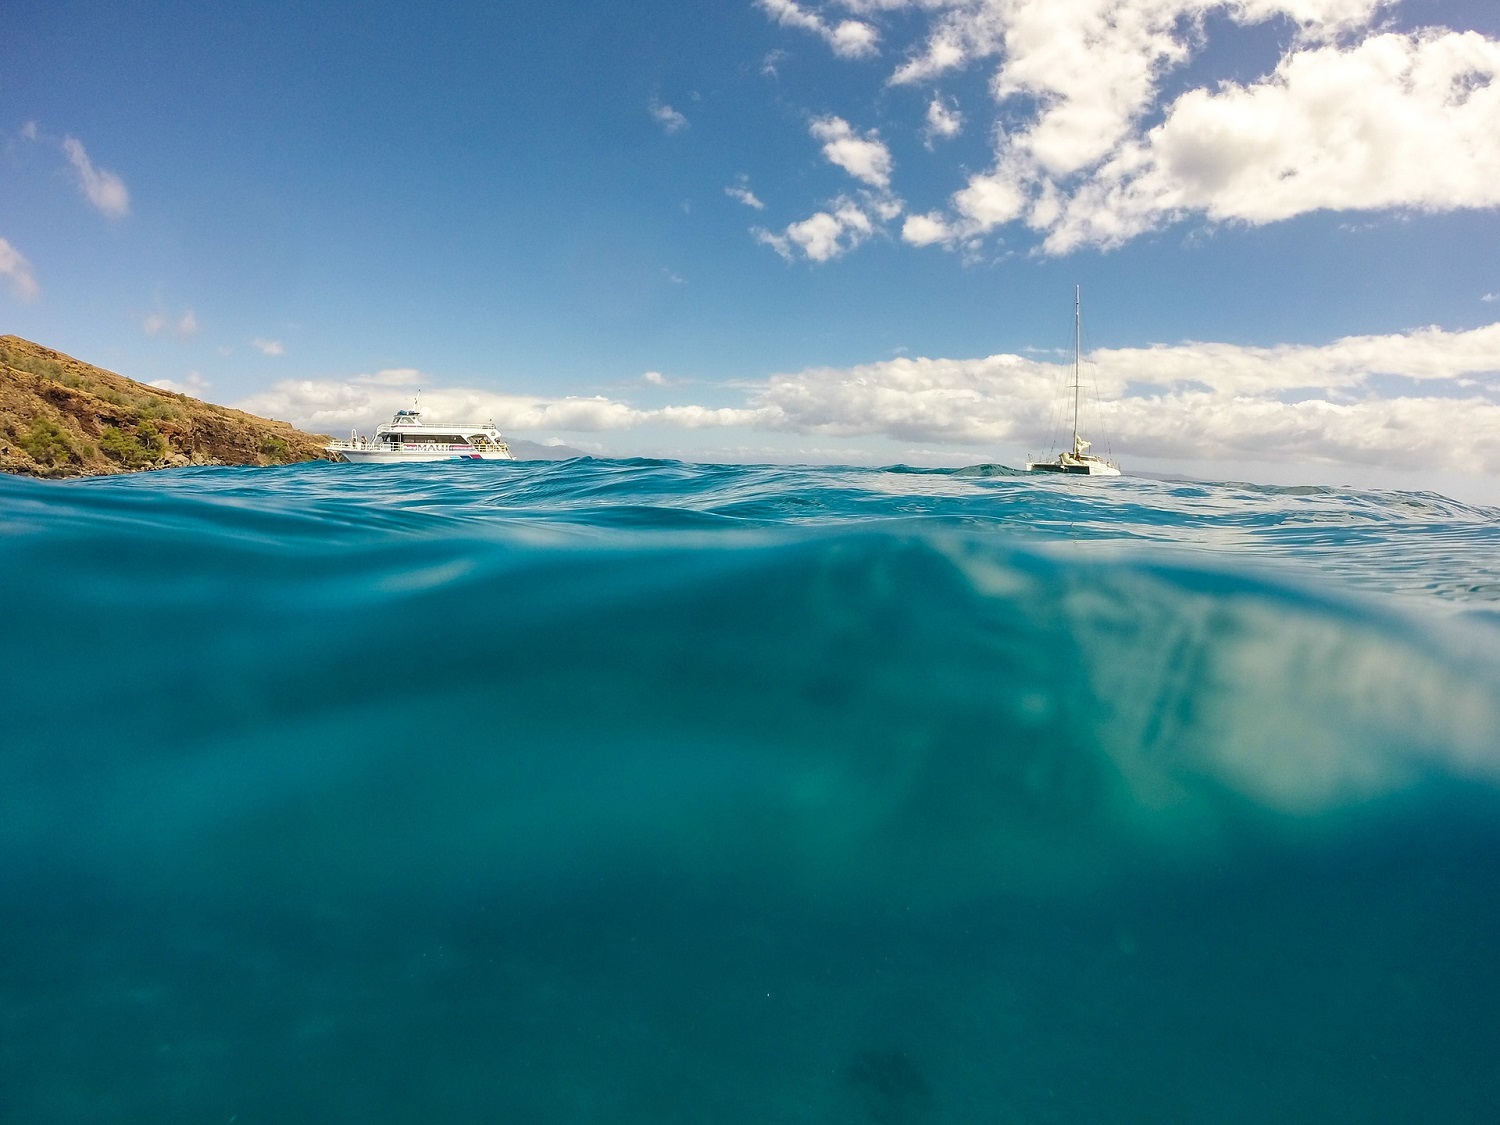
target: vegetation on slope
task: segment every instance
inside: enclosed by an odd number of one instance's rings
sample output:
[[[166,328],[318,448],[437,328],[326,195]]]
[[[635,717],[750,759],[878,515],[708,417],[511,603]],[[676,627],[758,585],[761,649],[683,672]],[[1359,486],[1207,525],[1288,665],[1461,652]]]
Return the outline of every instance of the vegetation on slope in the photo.
[[[46,477],[104,474],[197,464],[272,465],[323,458],[324,436],[307,434],[289,425],[140,383],[12,335],[0,336],[0,471]]]

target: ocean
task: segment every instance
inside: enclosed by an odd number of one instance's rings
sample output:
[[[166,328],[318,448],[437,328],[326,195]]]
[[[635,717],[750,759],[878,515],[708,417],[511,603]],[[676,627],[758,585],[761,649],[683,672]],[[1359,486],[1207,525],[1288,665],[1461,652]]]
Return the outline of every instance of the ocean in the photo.
[[[955,471],[584,461],[188,469],[59,483],[0,477],[0,588],[5,608],[0,777],[0,1120],[7,1122],[993,1123],[1494,1122],[1500,1107],[1500,512],[1424,493],[1025,476],[994,465]]]

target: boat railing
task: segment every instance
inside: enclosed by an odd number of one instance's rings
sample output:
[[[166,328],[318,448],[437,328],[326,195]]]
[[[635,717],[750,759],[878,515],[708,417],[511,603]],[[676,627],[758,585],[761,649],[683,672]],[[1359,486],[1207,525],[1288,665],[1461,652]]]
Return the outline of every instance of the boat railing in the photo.
[[[506,442],[466,443],[407,442],[357,441],[337,439],[326,442],[325,449],[339,451],[350,450],[406,450],[422,452],[450,451],[455,450],[479,452],[510,452]]]

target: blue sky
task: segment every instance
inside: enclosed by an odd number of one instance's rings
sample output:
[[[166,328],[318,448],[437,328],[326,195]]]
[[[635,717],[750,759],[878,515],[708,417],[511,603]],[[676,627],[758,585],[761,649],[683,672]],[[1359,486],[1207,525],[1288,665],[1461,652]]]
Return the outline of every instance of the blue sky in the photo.
[[[428,411],[483,412],[512,435],[599,450],[728,460],[1015,461],[1043,446],[1057,350],[1069,342],[1073,285],[1081,285],[1101,402],[1094,425],[1129,469],[1424,486],[1500,500],[1500,134],[1500,6],[1489,0],[744,0],[618,3],[111,5],[11,0],[0,11],[9,65],[0,78],[0,328],[130,375],[333,432],[371,425],[420,386]]]

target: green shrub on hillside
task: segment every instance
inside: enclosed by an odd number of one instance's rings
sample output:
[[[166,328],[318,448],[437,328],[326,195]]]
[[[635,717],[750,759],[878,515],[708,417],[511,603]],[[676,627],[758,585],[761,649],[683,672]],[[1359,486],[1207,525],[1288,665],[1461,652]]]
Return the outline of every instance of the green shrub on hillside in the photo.
[[[58,361],[30,355],[0,344],[0,363],[47,379],[62,386],[91,394],[113,405],[133,412],[137,419],[178,419],[185,416],[181,406],[165,396],[151,393],[133,394],[112,386],[100,379],[81,372],[66,369]]]
[[[137,400],[138,408],[138,416],[143,419],[177,419],[183,417],[184,413],[181,407],[171,401],[151,396],[142,396]]]
[[[29,372],[56,382],[62,382],[64,373],[61,365],[56,361],[40,357],[32,356],[0,346],[0,361],[15,369]]]
[[[104,454],[127,468],[140,468],[159,460],[166,451],[166,442],[153,424],[147,420],[138,426],[134,434],[128,434],[114,426],[106,427],[100,436],[99,445]]]
[[[286,441],[272,434],[267,434],[260,441],[259,451],[262,455],[273,460],[285,462],[290,457],[290,447]]]
[[[45,465],[60,465],[76,458],[76,454],[68,435],[57,423],[45,418],[38,418],[33,422],[29,431],[18,438],[18,443],[37,463]]]
[[[153,460],[162,457],[167,451],[167,444],[165,439],[151,421],[143,421],[136,429],[136,438],[138,442],[151,456]]]
[[[114,460],[129,465],[138,454],[138,447],[133,438],[113,426],[108,426],[101,433],[99,443],[102,453]]]

